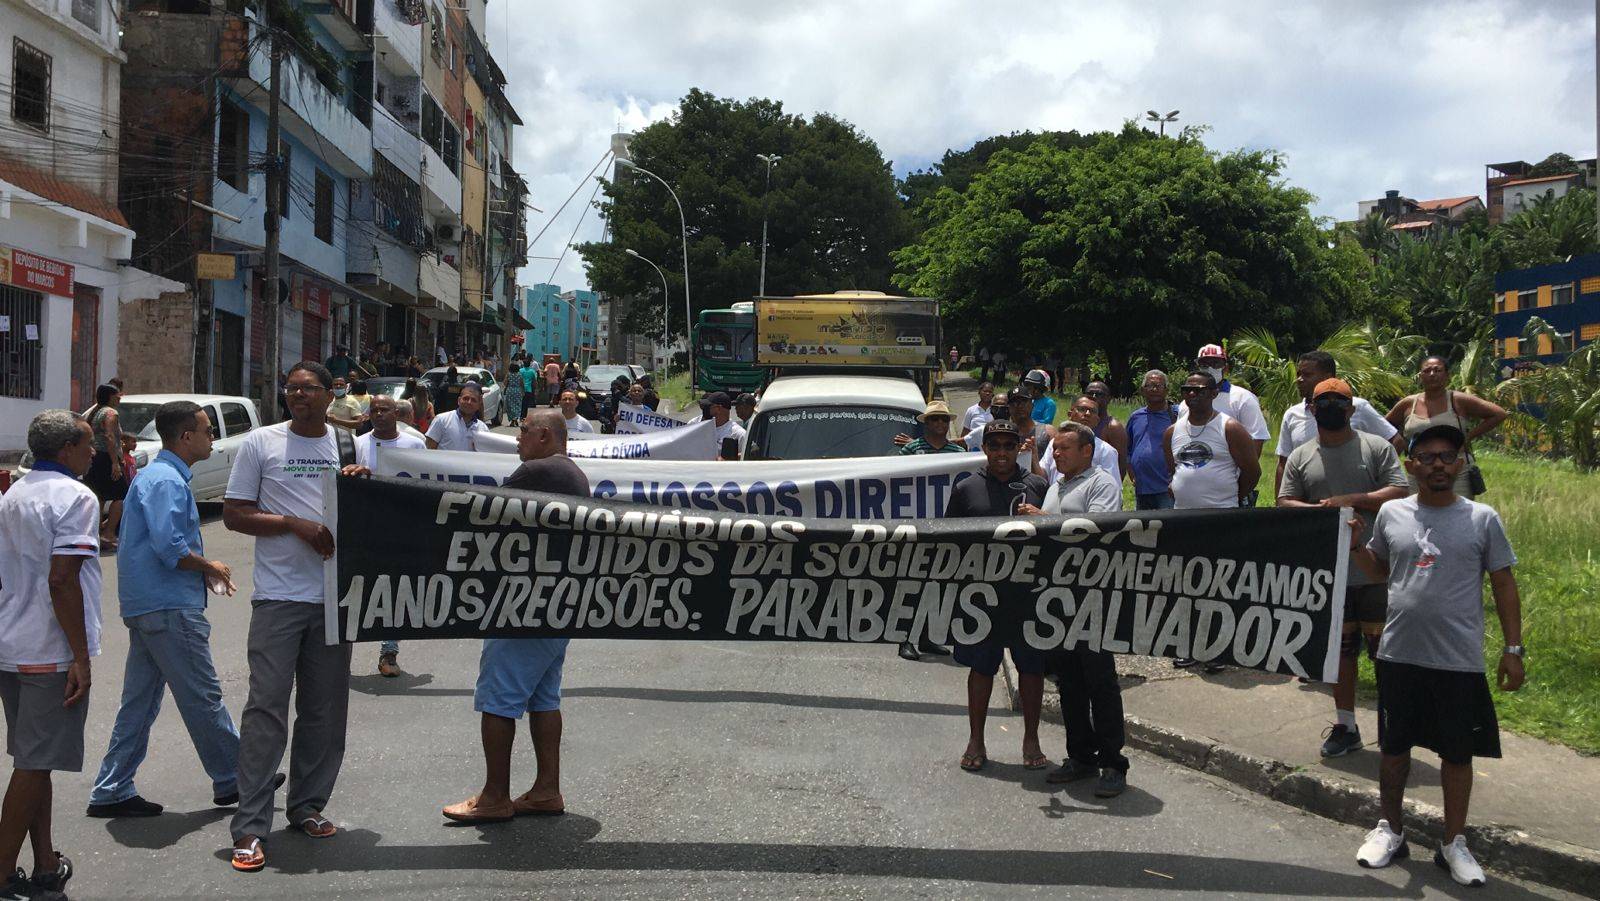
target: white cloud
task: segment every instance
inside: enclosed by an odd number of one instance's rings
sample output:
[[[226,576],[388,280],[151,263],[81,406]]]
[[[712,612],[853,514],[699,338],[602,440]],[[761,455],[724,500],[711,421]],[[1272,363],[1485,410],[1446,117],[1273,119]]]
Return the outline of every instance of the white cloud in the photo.
[[[1209,145],[1217,148],[1270,147],[1286,151],[1290,180],[1317,195],[1316,214],[1348,218],[1356,202],[1392,188],[1419,197],[1483,193],[1483,164],[1507,159],[1539,159],[1553,150],[1592,156],[1595,145],[1595,24],[1592,4],[1581,2],[1394,3],[1377,0],[1288,4],[1252,2],[1137,2],[1059,3],[933,0],[907,5],[868,0],[775,4],[753,0],[705,0],[692,4],[512,2],[490,12],[491,46],[508,75],[510,96],[526,125],[519,130],[514,163],[533,183],[536,232],[607,149],[610,133],[667,117],[691,86],[733,98],[772,97],[797,114],[831,111],[863,129],[903,173],[988,135],[1023,129],[1111,129],[1151,108],[1182,110],[1182,122],[1210,125]],[[592,188],[586,186],[533,250],[537,256],[559,255]],[[554,278],[565,287],[586,284],[580,259],[569,251]],[[547,279],[554,261],[536,259],[521,275],[529,283]],[[591,208],[578,231],[577,241],[598,238],[602,226]]]

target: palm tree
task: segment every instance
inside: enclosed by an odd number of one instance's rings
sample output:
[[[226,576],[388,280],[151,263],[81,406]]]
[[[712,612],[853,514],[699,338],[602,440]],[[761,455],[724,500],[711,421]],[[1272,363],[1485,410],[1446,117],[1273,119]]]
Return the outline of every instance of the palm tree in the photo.
[[[1426,338],[1367,323],[1346,323],[1321,342],[1318,348],[1334,356],[1339,377],[1349,383],[1358,396],[1366,397],[1383,409],[1411,390],[1411,377],[1427,344]],[[1295,383],[1297,361],[1280,352],[1276,337],[1265,329],[1253,328],[1236,333],[1229,345],[1235,361],[1242,363],[1265,408],[1275,416],[1301,399]]]
[[[1501,383],[1495,391],[1503,403],[1542,416],[1542,427],[1550,436],[1554,447],[1568,449],[1575,465],[1590,471],[1600,463],[1596,430],[1600,423],[1600,342],[1592,342],[1571,353],[1563,364],[1538,367],[1532,371]]]

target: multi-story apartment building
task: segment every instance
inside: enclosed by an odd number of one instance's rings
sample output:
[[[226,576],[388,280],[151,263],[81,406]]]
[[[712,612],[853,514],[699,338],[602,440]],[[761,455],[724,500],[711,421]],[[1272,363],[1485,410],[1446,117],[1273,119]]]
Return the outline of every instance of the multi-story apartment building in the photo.
[[[141,126],[121,137],[123,171],[135,176],[121,198],[123,210],[149,240],[135,243],[132,257],[192,287],[189,300],[194,387],[262,396],[276,375],[298,358],[322,359],[338,344],[362,353],[383,342],[432,362],[439,347],[454,353],[470,349],[462,311],[481,330],[487,279],[483,243],[491,202],[483,110],[499,104],[515,123],[503,93],[504,78],[483,51],[469,19],[443,0],[295,0],[259,7],[180,0],[139,0],[127,18],[128,76],[121,91],[127,117]],[[264,285],[267,170],[274,165],[287,174],[276,199],[281,217],[280,284]],[[266,146],[273,42],[282,50],[279,84],[280,136],[275,148]],[[280,303],[279,360],[265,360],[267,304]],[[522,259],[522,218],[511,217],[517,260]],[[527,188],[515,178],[516,199],[506,208],[520,214]],[[486,95],[472,69],[493,73],[494,90]],[[143,160],[158,160],[170,187]]]
[[[1498,273],[1494,284],[1495,355],[1500,364],[1502,375],[1509,375],[1521,365],[1531,362],[1560,363],[1570,350],[1600,338],[1600,254],[1587,254],[1556,264]],[[1550,328],[1528,335],[1528,322],[1535,316]]]
[[[119,36],[118,5],[106,0],[0,0],[0,245],[0,452],[22,449],[30,419],[45,408],[83,409],[92,403],[95,386],[123,369],[118,358],[123,322],[139,318],[167,294],[185,290],[181,284],[127,265],[136,234],[118,207],[119,177],[116,147],[124,130],[119,89],[124,57]]]

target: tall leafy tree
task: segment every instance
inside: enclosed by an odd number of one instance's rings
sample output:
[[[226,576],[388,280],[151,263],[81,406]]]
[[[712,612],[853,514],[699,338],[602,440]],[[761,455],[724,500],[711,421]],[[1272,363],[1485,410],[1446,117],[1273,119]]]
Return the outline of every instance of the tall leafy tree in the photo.
[[[766,289],[772,295],[827,292],[847,288],[887,290],[892,269],[890,254],[907,238],[906,218],[891,169],[874,142],[848,123],[823,112],[808,119],[785,112],[780,102],[766,99],[735,101],[694,89],[683,98],[674,116],[640,130],[629,146],[634,162],[670,182],[683,204],[688,233],[690,289],[696,312],[751,298],[758,290],[763,213],[768,213],[769,241]],[[672,291],[669,321],[675,333],[684,334],[682,252],[679,212],[668,192],[653,179],[622,169],[620,180],[602,184],[603,199],[596,204],[609,225],[611,240],[580,245],[592,288],[609,294],[652,299],[632,307],[629,327],[648,332],[661,322],[659,278],[649,267],[624,253],[630,248],[663,267]],[[766,191],[767,166],[756,154],[781,155]]]
[[[964,192],[973,179],[988,163],[993,156],[1003,150],[1022,151],[1042,140],[1064,149],[1093,144],[1095,137],[1074,131],[1048,131],[1040,133],[1025,131],[990,137],[978,141],[965,150],[947,150],[939,162],[928,168],[910,172],[901,183],[901,191],[914,224],[920,229],[930,224],[928,202],[943,189],[949,189],[958,194]]]
[[[1246,151],[1218,154],[1207,150],[1194,129],[1177,138],[1160,138],[1129,123],[1120,133],[1095,134],[1084,146],[1064,148],[1046,140],[994,154],[963,192],[941,189],[926,204],[930,225],[918,241],[896,254],[896,284],[909,293],[940,297],[950,326],[984,336],[988,344],[1018,350],[1064,349],[1082,358],[1102,349],[1115,387],[1131,388],[1131,363],[1175,350],[1185,353],[1248,325],[1263,326],[1295,346],[1325,335],[1338,312],[1360,305],[1350,297],[1361,260],[1329,255],[1328,239],[1308,213],[1310,194],[1282,183],[1282,159],[1272,152]]]

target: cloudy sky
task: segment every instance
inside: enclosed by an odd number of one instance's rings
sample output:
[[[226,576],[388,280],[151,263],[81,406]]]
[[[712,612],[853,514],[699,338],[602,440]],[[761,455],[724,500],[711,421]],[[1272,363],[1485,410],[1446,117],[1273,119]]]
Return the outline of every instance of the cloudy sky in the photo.
[[[1537,161],[1553,150],[1593,157],[1596,143],[1595,17],[1590,2],[1422,2],[1235,0],[1119,2],[813,0],[797,4],[755,0],[697,0],[691,3],[513,0],[489,4],[490,48],[507,72],[511,98],[526,125],[518,133],[514,163],[533,185],[532,232],[550,226],[531,253],[557,257],[576,229],[578,242],[596,237],[602,228],[593,209],[579,222],[589,186],[553,222],[550,217],[606,151],[609,134],[667,117],[691,86],[732,98],[772,97],[797,114],[827,110],[854,123],[876,141],[899,175],[986,136],[1024,129],[1113,129],[1148,109],[1179,110],[1182,123],[1208,125],[1211,148],[1276,148],[1288,154],[1288,177],[1317,196],[1315,214],[1351,218],[1357,201],[1393,188],[1418,199],[1483,193],[1483,164],[1518,159]],[[580,258],[570,250],[563,261],[533,260],[520,279],[586,286]]]

